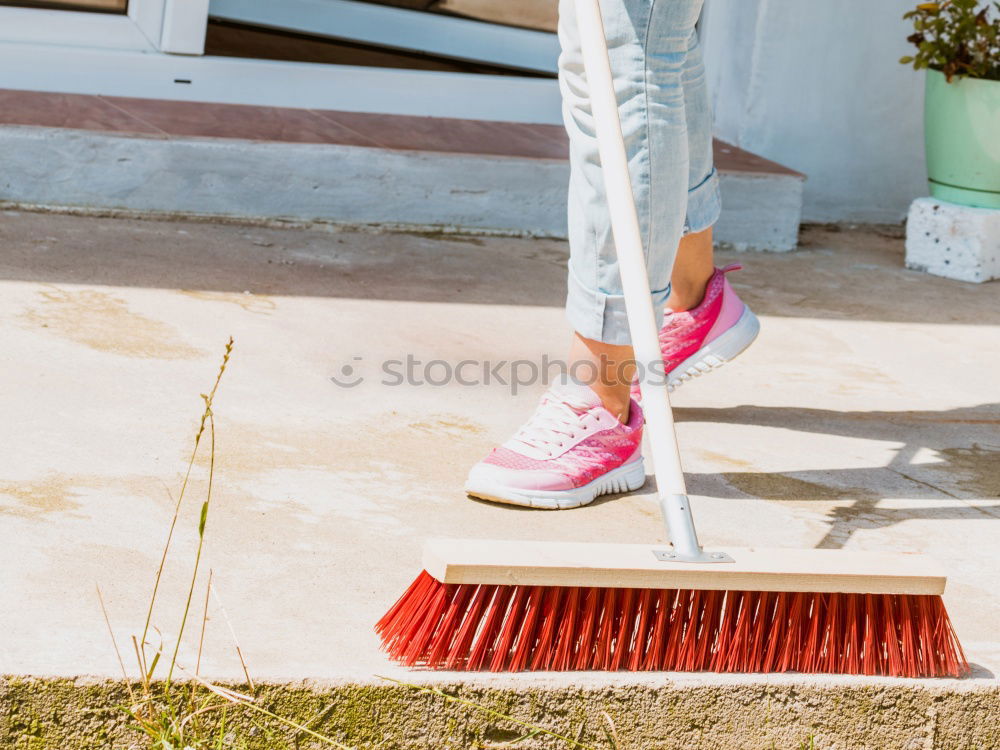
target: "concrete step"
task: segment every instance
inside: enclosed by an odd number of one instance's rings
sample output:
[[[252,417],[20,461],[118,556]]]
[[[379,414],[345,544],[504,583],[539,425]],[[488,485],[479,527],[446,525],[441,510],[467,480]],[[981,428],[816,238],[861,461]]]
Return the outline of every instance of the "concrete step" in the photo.
[[[996,748],[1000,740],[996,724],[1000,711],[1000,692],[985,680],[904,682],[900,680],[826,677],[815,681],[789,675],[573,674],[466,675],[417,673],[382,679],[264,682],[251,687],[244,682],[215,682],[240,692],[253,694],[258,704],[350,748],[408,750],[502,748],[525,750],[562,750],[575,748],[675,750],[716,750],[726,748],[809,750],[880,750],[892,748]],[[66,750],[150,747],[120,708],[129,701],[124,681],[89,678],[0,677],[0,741],[3,747]],[[248,743],[233,746],[254,750],[294,747],[322,748],[330,746],[298,735],[301,745],[290,740],[298,733],[262,719],[247,709],[229,709],[224,732]],[[541,734],[507,745],[531,733],[534,726],[580,742],[576,744]],[[259,726],[264,725],[276,736],[264,736]],[[613,726],[615,745],[606,741]]]
[[[466,232],[507,233],[560,238],[566,237],[567,142],[560,126],[480,121],[3,90],[0,94],[0,148],[6,154],[0,200],[14,206],[49,206],[175,215],[194,215],[423,228]],[[720,244],[736,248],[784,251],[795,247],[801,213],[803,175],[725,143],[716,142],[716,162],[721,175],[724,210],[715,232]]]

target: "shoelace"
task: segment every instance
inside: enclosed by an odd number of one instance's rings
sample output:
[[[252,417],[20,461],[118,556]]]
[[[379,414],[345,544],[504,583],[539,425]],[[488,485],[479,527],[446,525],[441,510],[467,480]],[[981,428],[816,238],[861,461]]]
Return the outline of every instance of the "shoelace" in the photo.
[[[554,452],[552,448],[563,447],[566,439],[574,440],[579,430],[589,429],[581,423],[581,416],[591,408],[591,404],[567,394],[549,391],[543,398],[537,410],[512,439],[530,447],[546,452],[551,456]]]

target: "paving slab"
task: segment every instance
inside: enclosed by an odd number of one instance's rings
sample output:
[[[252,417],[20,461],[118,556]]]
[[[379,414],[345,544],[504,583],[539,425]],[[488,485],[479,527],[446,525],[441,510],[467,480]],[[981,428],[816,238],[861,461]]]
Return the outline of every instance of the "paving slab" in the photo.
[[[748,265],[731,280],[762,320],[761,338],[738,362],[680,388],[674,399],[696,515],[705,544],[885,550],[933,553],[951,573],[945,599],[975,672],[969,679],[919,681],[798,675],[614,674],[457,675],[407,671],[387,663],[370,626],[419,571],[421,541],[428,536],[663,542],[651,477],[642,491],[564,513],[522,510],[468,500],[460,490],[468,467],[528,416],[544,384],[432,384],[465,359],[504,373],[562,355],[570,333],[563,316],[565,243],[556,240],[471,237],[86,217],[10,211],[0,214],[0,629],[0,705],[7,711],[0,738],[28,737],[19,717],[36,714],[53,747],[91,747],[96,719],[60,734],[57,706],[98,706],[111,723],[121,675],[94,590],[99,584],[119,644],[139,632],[206,392],[230,334],[236,345],[215,402],[215,483],[203,558],[254,677],[304,718],[324,697],[381,718],[334,725],[342,737],[368,746],[383,731],[386,747],[466,747],[498,737],[494,720],[384,681],[382,677],[440,685],[558,726],[588,715],[590,737],[609,710],[634,747],[799,747],[979,747],[997,746],[1000,597],[1000,285],[956,282],[904,269],[901,230],[807,228],[794,254],[719,255]],[[209,466],[204,454],[197,461],[153,621],[168,644],[178,629]],[[212,601],[200,669],[208,678],[239,683],[244,679],[223,611]],[[391,384],[410,356],[416,383]],[[194,640],[181,647],[181,664],[193,667]]]

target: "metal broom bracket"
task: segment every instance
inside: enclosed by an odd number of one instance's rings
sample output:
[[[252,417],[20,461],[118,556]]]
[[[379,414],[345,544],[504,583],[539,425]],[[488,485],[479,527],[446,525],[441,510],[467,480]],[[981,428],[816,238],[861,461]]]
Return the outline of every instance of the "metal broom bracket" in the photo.
[[[654,549],[653,553],[657,560],[662,562],[687,563],[735,563],[735,561],[729,554],[722,552],[708,552],[701,550],[697,555],[683,555],[671,549]]]
[[[704,550],[699,543],[687,495],[678,493],[660,495],[660,507],[673,549],[653,549],[656,558],[662,562],[733,563],[735,559],[723,552],[709,552]]]

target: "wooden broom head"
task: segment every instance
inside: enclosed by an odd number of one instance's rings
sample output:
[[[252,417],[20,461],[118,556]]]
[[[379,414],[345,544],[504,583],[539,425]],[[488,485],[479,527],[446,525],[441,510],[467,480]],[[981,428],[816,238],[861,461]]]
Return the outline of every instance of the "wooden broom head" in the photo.
[[[425,571],[442,583],[535,586],[627,588],[836,593],[942,595],[947,578],[938,564],[926,555],[852,550],[776,548],[726,548],[734,563],[698,563],[662,562],[656,558],[653,551],[666,549],[669,545],[509,541],[466,539],[432,539],[425,543],[423,561]]]

